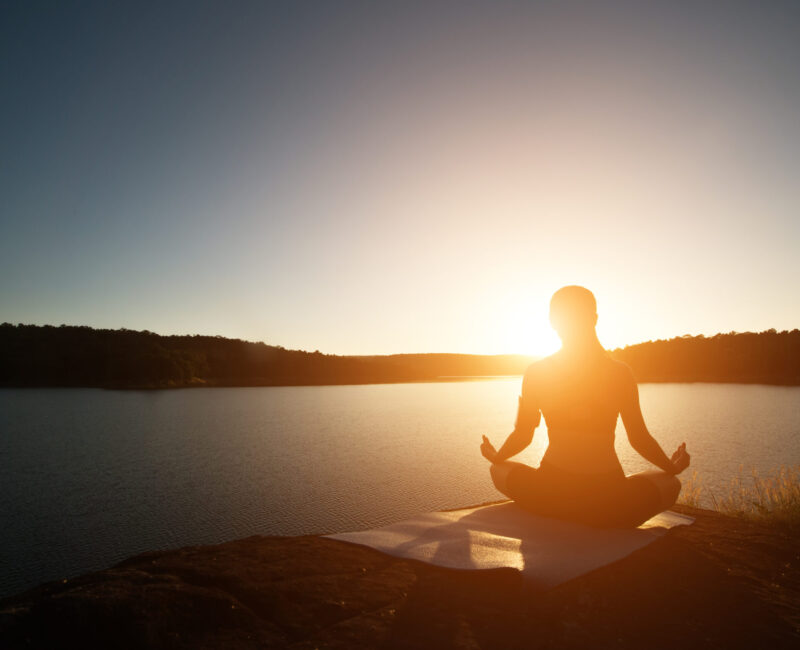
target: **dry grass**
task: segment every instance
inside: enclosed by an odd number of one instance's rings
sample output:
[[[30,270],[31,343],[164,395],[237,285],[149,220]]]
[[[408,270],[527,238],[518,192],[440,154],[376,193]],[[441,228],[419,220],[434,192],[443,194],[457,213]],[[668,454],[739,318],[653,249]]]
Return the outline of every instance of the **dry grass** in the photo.
[[[740,465],[738,473],[730,482],[726,493],[716,496],[711,489],[707,490],[715,509],[722,513],[800,529],[800,465],[793,467],[783,466],[766,477],[760,476],[754,468],[747,477],[744,466]],[[702,479],[694,472],[689,480],[684,484],[679,502],[691,506],[699,507],[701,496],[706,490],[702,483]]]
[[[692,472],[691,477],[682,486],[680,495],[678,501],[679,503],[693,507],[701,507],[701,495],[703,491],[702,481],[699,476],[696,470]]]

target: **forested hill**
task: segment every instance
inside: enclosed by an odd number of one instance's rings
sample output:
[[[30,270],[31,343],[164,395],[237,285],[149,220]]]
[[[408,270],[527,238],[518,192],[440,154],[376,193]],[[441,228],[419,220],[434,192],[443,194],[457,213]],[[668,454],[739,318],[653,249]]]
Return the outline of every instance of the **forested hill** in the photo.
[[[84,386],[118,388],[202,386],[244,386],[378,383],[433,380],[453,377],[521,374],[533,358],[519,355],[405,354],[382,356],[341,356],[290,350],[281,347],[214,336],[162,336],[146,331],[93,329],[89,327],[16,325],[0,324],[0,386]],[[719,334],[713,337],[684,337],[643,343],[611,351],[612,356],[630,365],[639,382],[726,382],[800,385],[800,331],[770,332]]]
[[[787,385],[800,385],[800,330],[777,332],[773,329],[759,333],[738,333],[718,334],[712,337],[696,336],[685,336],[664,340],[650,341],[611,351],[611,356],[628,364],[639,382],[708,382],[757,383]]]
[[[285,349],[281,347],[214,336],[162,336],[146,331],[92,329],[85,326],[35,326],[4,323],[0,327],[0,386],[84,386],[118,388],[152,387],[306,385],[379,383],[434,380],[443,376],[510,375],[521,374],[533,358],[519,355],[408,354],[387,356],[341,356]]]

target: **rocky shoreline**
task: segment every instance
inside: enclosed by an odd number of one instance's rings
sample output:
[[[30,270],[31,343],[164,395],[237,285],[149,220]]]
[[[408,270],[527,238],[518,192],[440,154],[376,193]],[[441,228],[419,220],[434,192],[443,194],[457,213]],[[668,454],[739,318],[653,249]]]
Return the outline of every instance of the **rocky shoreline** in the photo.
[[[800,546],[797,533],[680,505],[674,509],[696,517],[695,525],[678,528],[628,557],[548,591],[536,592],[524,586],[516,570],[455,571],[384,555],[374,550],[316,536],[290,537],[252,537],[213,546],[192,547],[138,555],[108,569],[40,587],[0,600],[0,648],[495,648],[707,648],[711,647],[794,648],[800,644]]]

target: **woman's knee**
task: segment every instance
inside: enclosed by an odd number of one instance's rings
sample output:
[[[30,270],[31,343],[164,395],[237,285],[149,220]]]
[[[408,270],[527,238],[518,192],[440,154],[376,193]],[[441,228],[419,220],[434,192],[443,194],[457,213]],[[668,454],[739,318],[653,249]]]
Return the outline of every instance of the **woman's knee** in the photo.
[[[669,474],[660,470],[656,471],[652,470],[633,475],[646,479],[657,488],[661,503],[661,510],[667,509],[677,501],[681,488],[681,483],[677,476]]]
[[[680,480],[674,475],[669,474],[665,472],[659,472],[651,478],[656,484],[659,490],[661,497],[663,510],[670,507],[677,501],[682,486]]]
[[[499,463],[493,463],[490,467],[490,474],[495,487],[502,493],[508,497],[508,476],[515,467],[522,464],[509,461],[504,461]]]
[[[509,470],[504,463],[494,463],[490,465],[490,473],[493,483],[498,490],[505,494],[507,487],[507,478]]]
[[[680,479],[674,475],[668,475],[666,489],[670,507],[676,502],[679,496],[682,486]]]

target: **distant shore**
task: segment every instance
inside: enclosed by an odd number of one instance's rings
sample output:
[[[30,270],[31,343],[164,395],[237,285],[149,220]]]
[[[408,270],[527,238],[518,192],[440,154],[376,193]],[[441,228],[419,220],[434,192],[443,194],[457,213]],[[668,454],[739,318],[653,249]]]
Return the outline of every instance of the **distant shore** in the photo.
[[[198,380],[182,382],[171,380],[160,382],[138,384],[126,383],[99,385],[89,384],[82,385],[66,384],[0,384],[0,389],[27,389],[88,388],[104,390],[140,391],[186,389],[296,387],[353,386],[404,384],[451,383],[517,379],[521,380],[523,373],[516,374],[451,376],[430,377],[410,379],[397,379],[354,381],[320,382],[310,381],[286,383],[271,383],[265,382],[243,383],[225,382],[209,380]],[[663,379],[649,379],[636,382],[640,385],[653,384],[714,384],[753,385],[795,387],[800,385],[800,383],[773,382],[765,380],[759,381],[685,380]]]
[[[545,592],[525,592],[515,570],[455,571],[384,555],[371,549],[315,536],[291,537],[251,537],[218,545],[148,553],[128,559],[109,569],[52,583],[0,600],[0,632],[6,648],[99,648],[416,647],[426,649],[488,647],[581,647],[650,648],[752,647],[795,648],[800,640],[800,562],[796,537],[783,529],[685,506],[674,508],[696,518],[694,525],[678,528],[631,556]]]
[[[252,383],[248,384],[215,382],[211,381],[192,381],[181,383],[170,381],[162,383],[141,384],[79,385],[0,385],[0,389],[22,389],[89,388],[103,390],[124,390],[138,391],[207,388],[211,389],[215,388],[302,387],[351,386],[439,383],[452,383],[499,380],[522,378],[522,374],[510,375],[451,376],[399,380],[395,380],[352,382],[342,382],[320,383],[315,382],[295,383]]]
[[[145,389],[198,387],[350,385],[474,380],[478,378],[521,375],[536,357],[517,354],[490,355],[439,353],[346,356],[286,349],[282,347],[215,336],[163,336],[147,331],[93,329],[81,326],[43,326],[0,324],[0,387],[90,387],[116,389]],[[682,336],[667,340],[651,341],[609,351],[610,356],[629,365],[639,383],[725,383],[800,386],[800,329],[789,332],[732,333],[706,336]]]

